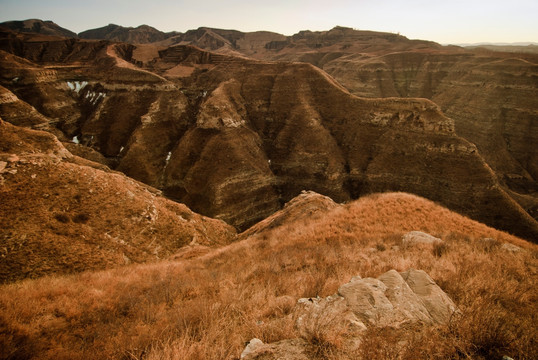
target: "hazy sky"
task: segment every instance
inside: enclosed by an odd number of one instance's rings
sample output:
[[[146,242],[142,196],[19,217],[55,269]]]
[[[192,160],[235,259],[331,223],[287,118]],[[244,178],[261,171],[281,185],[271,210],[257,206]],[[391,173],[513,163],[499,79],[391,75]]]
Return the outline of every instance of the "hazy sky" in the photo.
[[[267,30],[290,35],[302,30],[328,30],[337,25],[366,30],[397,32],[410,38],[431,40],[444,43],[505,42],[538,42],[538,0],[441,0],[335,0],[331,1],[277,0],[254,1],[238,0],[217,1],[213,0],[88,0],[84,1],[50,0],[0,0],[0,21],[36,18],[53,21],[64,28],[77,32],[104,26],[110,23],[127,26],[149,25],[163,31],[184,31],[204,26],[245,31]]]

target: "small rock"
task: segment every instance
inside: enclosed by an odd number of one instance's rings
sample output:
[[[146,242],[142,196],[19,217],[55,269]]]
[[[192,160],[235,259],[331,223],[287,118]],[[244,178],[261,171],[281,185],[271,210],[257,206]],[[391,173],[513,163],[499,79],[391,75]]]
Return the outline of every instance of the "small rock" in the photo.
[[[33,179],[34,179],[38,176],[36,174],[32,174],[31,177]]]
[[[415,244],[419,243],[426,244],[432,244],[436,242],[442,242],[442,240],[441,239],[420,231],[411,231],[403,236],[402,239],[402,243],[405,245]]]
[[[3,161],[0,161],[0,173],[2,173],[6,167],[7,166],[7,162]]]
[[[18,162],[20,159],[16,154],[12,154],[8,156],[7,161],[10,162]]]
[[[241,354],[240,358],[243,359],[247,356],[253,352],[258,348],[264,345],[264,344],[261,340],[257,338],[254,338],[250,340]]]
[[[501,246],[502,249],[506,251],[514,253],[522,251],[523,249],[520,247],[510,243],[503,243]]]
[[[248,360],[266,360],[270,359],[275,360],[307,360],[312,359],[311,354],[313,349],[309,349],[310,345],[304,339],[289,339],[269,344],[258,343],[252,351],[245,353],[250,344],[247,347],[241,356],[241,359]],[[259,339],[252,339],[251,341]]]

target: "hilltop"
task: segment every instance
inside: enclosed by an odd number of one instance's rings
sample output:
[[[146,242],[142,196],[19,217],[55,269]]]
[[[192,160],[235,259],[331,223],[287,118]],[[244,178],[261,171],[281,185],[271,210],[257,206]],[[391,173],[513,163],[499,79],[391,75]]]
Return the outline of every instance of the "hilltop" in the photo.
[[[51,21],[45,21],[38,19],[27,19],[29,20],[15,21],[9,21],[0,23],[0,27],[7,28],[18,32],[29,33],[33,33],[46,35],[51,36],[56,36],[72,38],[76,38],[78,34],[62,27]]]
[[[536,351],[532,336],[536,330],[536,246],[463,217],[420,197],[402,193],[374,194],[346,205],[320,210],[319,216],[282,222],[279,226],[265,229],[241,241],[183,260],[167,261],[146,265],[134,265],[104,272],[88,272],[78,276],[47,278],[2,287],[0,298],[2,317],[0,328],[3,356],[47,359],[62,357],[73,359],[134,357],[155,359],[200,358],[211,359],[238,358],[246,342],[255,337],[267,343],[299,337],[318,350],[312,358],[383,358],[386,351],[403,358],[417,358],[434,356],[461,358],[465,356],[480,359],[500,357],[529,358]],[[343,332],[328,332],[324,325],[305,335],[298,332],[290,315],[298,299],[330,295],[356,275],[376,277],[390,269],[404,271],[411,268],[424,269],[453,300],[461,313],[447,325],[439,326],[420,325],[413,328],[372,328],[364,334],[362,346],[354,353],[347,352],[343,346],[346,340]],[[426,231],[443,240],[440,244],[404,245],[402,235],[411,230]],[[394,339],[406,340],[407,346],[394,347]]]
[[[165,40],[167,38],[174,35],[176,33],[164,33],[148,25],[141,25],[135,28],[129,27],[124,27],[114,24],[110,24],[100,28],[83,31],[77,35],[83,39],[103,39],[138,44],[151,43]]]

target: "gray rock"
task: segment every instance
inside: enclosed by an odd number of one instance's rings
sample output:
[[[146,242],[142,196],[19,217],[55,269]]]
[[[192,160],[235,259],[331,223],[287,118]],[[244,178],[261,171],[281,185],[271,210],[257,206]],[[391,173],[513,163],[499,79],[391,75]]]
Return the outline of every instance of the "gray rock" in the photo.
[[[325,298],[303,298],[298,301],[294,311],[295,325],[301,337],[305,338],[309,338],[317,334],[321,331],[327,332],[338,331],[336,332],[349,331],[356,333],[366,330],[366,326],[352,311],[343,297],[337,295],[333,295]]]
[[[403,245],[420,244],[432,244],[437,242],[441,242],[443,241],[439,238],[435,237],[426,233],[418,231],[412,231],[408,233],[407,233],[402,237],[402,241]]]
[[[402,277],[413,291],[422,301],[433,321],[438,324],[447,323],[456,310],[456,306],[448,296],[433,280],[425,271],[411,269],[410,270],[400,273]]]
[[[387,314],[391,313],[394,309],[393,305],[384,294],[388,287],[383,282],[377,279],[370,278],[366,278],[357,281],[353,281],[343,285],[338,290],[338,295],[344,298],[350,310],[361,320],[366,324],[373,325],[380,321],[384,321]]]
[[[379,323],[378,325],[385,325],[397,327],[401,324],[421,322],[424,323],[432,323],[432,318],[420,297],[413,290],[406,282],[402,276],[395,270],[391,270],[378,277],[387,287],[385,295],[394,307],[394,311],[386,316],[386,324]]]
[[[249,342],[241,354],[240,358],[243,359],[247,358],[248,356],[264,345],[264,344],[261,340],[257,338],[252,338]]]
[[[396,328],[415,323],[430,324],[446,324],[457,310],[455,304],[424,271],[412,269],[401,273],[391,270],[381,275],[376,279],[356,276],[348,283],[341,286],[336,294],[323,298],[305,298],[299,299],[292,313],[300,339],[286,340],[271,344],[263,344],[258,338],[250,341],[240,359],[291,359],[298,360],[307,359],[308,351],[316,344],[309,344],[308,339],[322,338],[332,334],[345,334],[344,348],[355,352],[361,341],[361,335],[369,327],[392,327]]]
[[[502,249],[509,252],[515,253],[523,251],[524,250],[520,247],[516,245],[509,243],[503,243],[501,246]]]
[[[241,359],[246,360],[309,360],[308,351],[310,345],[304,339],[294,339],[284,340],[269,344],[264,344],[258,339],[253,339],[245,349],[241,355]],[[251,349],[246,353],[247,349],[254,340],[257,340],[253,349]]]

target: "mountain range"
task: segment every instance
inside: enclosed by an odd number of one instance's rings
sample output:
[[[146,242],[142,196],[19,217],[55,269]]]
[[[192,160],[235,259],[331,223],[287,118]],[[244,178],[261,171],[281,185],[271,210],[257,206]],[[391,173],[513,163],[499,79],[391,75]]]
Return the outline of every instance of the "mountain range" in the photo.
[[[113,167],[139,180],[162,189],[170,197],[183,202],[202,213],[223,219],[242,229],[269,215],[305,187],[345,201],[373,191],[394,190],[410,191],[433,199],[486,223],[531,238],[536,235],[538,160],[536,118],[536,65],[532,63],[532,55],[463,50],[426,41],[410,40],[400,35],[337,27],[327,32],[302,32],[290,37],[268,32],[242,33],[238,31],[201,28],[148,44],[110,44],[102,41],[66,40],[25,43],[23,35],[9,34],[2,48],[15,56],[37,63],[87,61],[93,65],[78,69],[68,68],[37,72],[51,74],[51,79],[40,83],[38,88],[20,83],[3,85],[49,118],[62,118],[59,128],[69,137],[77,136],[114,163]],[[395,131],[393,124],[401,124],[409,130],[435,133],[436,137],[450,135],[450,142],[462,138],[476,145],[476,153],[496,175],[485,172],[478,193],[468,182],[467,170],[477,175],[476,166],[435,160],[434,153],[453,154],[460,163],[464,159],[457,149],[469,149],[471,145],[445,145],[430,139],[419,145],[407,140],[398,145],[380,126]],[[146,26],[130,29],[111,26],[82,33],[102,38],[159,39],[166,35]],[[228,160],[219,160],[223,173],[213,166],[214,148],[204,149],[199,146],[227,146],[238,138],[249,139],[236,154],[226,154]],[[59,81],[81,78],[89,85],[71,95],[58,92]],[[192,183],[204,169],[216,170],[214,178],[201,186]],[[127,96],[125,90],[141,81],[152,83],[154,87]],[[147,137],[153,132],[170,133],[149,150]],[[298,136],[297,129],[323,137],[311,145],[312,135],[289,138],[283,135],[290,130]],[[60,108],[55,99],[36,97],[37,93],[55,94],[64,99]],[[429,98],[439,105],[439,110],[423,100],[402,101],[395,98]],[[117,105],[127,108],[121,117],[107,117]],[[423,114],[436,114],[440,110],[450,118],[433,121]],[[205,124],[203,118],[218,116],[222,118],[218,123]],[[233,190],[220,190],[223,183],[243,190],[239,195]],[[290,81],[304,85],[291,89],[280,87]],[[376,99],[372,101],[352,100],[349,94]],[[516,217],[496,213],[505,208],[512,209]],[[115,82],[123,83],[124,90],[109,91]],[[145,115],[153,119],[150,127],[139,122]],[[325,109],[327,101],[336,101],[340,106]],[[315,65],[311,68],[292,64],[298,61]],[[353,138],[351,128],[364,128]],[[397,152],[410,161],[406,163],[395,157]],[[189,160],[176,157],[180,153],[189,154]],[[197,163],[191,159],[208,159],[208,163]],[[244,151],[248,151],[250,160],[245,164]],[[390,115],[376,110],[388,107]],[[167,114],[171,111],[176,113],[174,121]],[[323,69],[333,80],[315,69]],[[256,185],[243,187],[238,181]],[[499,207],[498,201],[511,204]],[[208,137],[210,129],[218,132]],[[56,89],[44,90],[50,84]],[[393,168],[399,163],[406,168]]]

